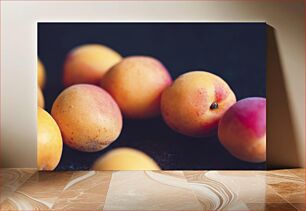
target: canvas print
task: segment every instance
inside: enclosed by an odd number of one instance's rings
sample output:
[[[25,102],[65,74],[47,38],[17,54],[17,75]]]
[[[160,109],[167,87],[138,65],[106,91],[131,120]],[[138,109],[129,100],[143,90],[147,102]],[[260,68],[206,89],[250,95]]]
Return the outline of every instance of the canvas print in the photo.
[[[38,82],[37,95],[37,165],[39,170],[185,170],[266,169],[266,23],[260,23],[103,23],[63,23],[39,22],[38,26],[37,78]]]

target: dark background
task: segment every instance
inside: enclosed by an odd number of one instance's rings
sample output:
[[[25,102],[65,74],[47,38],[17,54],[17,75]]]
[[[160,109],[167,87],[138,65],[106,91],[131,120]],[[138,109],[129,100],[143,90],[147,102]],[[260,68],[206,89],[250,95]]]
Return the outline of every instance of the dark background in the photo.
[[[145,55],[152,56],[160,60],[168,69],[173,79],[183,73],[193,70],[206,70],[222,77],[230,86],[236,95],[237,100],[253,96],[266,97],[266,24],[262,23],[38,23],[38,55],[44,64],[47,72],[47,81],[44,91],[47,111],[51,111],[52,104],[59,93],[63,90],[62,79],[62,69],[65,57],[71,49],[82,44],[99,43],[110,47],[119,52],[122,56],[137,55]],[[232,156],[220,145],[217,136],[209,138],[192,138],[173,132],[160,117],[148,120],[124,120],[123,130],[119,138],[107,148],[99,152],[93,153],[80,152],[64,146],[62,157],[56,170],[88,170],[96,158],[114,148],[126,146],[141,150],[150,156],[165,170],[231,169],[266,169],[266,163],[255,164],[241,161]]]

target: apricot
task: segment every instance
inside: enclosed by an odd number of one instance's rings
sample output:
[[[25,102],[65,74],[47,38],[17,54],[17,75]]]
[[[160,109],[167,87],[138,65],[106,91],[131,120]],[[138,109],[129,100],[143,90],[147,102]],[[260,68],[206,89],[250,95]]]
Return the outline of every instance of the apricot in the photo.
[[[110,151],[103,156],[96,160],[92,168],[94,170],[98,170],[96,171],[103,170],[160,170],[159,166],[158,166],[154,160],[144,153],[138,150],[130,148],[118,148]]]
[[[169,127],[175,131],[188,136],[197,137],[203,137],[212,135],[216,133],[219,120],[228,108],[236,102],[236,98],[233,92],[224,80],[217,76],[211,73],[202,71],[194,71],[183,74],[174,81],[172,85],[163,92],[161,100],[161,110],[163,118]]]
[[[77,84],[79,85],[74,85],[67,88],[57,97],[52,107],[51,113],[61,129],[65,145],[66,144],[72,148],[82,151],[89,152],[95,152],[103,149],[116,140],[120,133],[122,128],[122,116],[119,107],[110,95],[104,90],[97,86],[86,84]]]
[[[255,163],[260,162],[264,162],[266,159],[266,99],[258,97],[251,97],[239,101],[230,108],[224,115],[221,119],[219,123],[218,134],[219,139],[222,145],[234,156],[242,160]]]
[[[37,102],[39,107],[44,108],[44,97],[42,92],[40,88],[38,86],[37,91]]]
[[[101,82],[101,87],[108,91],[116,101],[125,117],[130,118],[148,118],[156,116],[160,113],[160,100],[161,94],[165,88],[169,86],[172,82],[172,80],[166,68],[157,60],[151,57],[143,56],[132,56],[124,59],[119,63],[112,67],[104,76]]]
[[[85,83],[97,85],[99,84],[103,76],[108,70],[111,67],[122,59],[121,55],[115,51],[105,46],[98,44],[86,44],[88,45],[83,45],[76,48],[70,51],[65,61],[64,68],[63,82],[66,87],[74,84]]]
[[[39,58],[38,57],[37,66],[38,64],[37,69],[37,76],[38,84],[41,89],[43,89],[45,84],[45,76],[46,78],[45,74],[46,75],[44,66],[42,62],[41,62]]]
[[[42,108],[38,107],[37,114],[37,125],[38,123],[37,130],[37,166],[38,170],[54,170],[58,164],[60,160],[62,153],[63,144],[60,130],[57,124],[50,114],[45,111]]]

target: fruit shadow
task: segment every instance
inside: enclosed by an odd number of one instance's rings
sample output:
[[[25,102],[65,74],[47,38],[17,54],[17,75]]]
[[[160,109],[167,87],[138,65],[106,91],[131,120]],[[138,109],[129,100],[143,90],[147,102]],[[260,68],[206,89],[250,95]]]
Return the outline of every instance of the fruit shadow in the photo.
[[[290,167],[297,167],[299,162],[297,144],[298,141],[294,132],[294,128],[288,95],[282,64],[276,39],[276,30],[271,26],[267,25],[267,97],[267,165],[268,169]]]

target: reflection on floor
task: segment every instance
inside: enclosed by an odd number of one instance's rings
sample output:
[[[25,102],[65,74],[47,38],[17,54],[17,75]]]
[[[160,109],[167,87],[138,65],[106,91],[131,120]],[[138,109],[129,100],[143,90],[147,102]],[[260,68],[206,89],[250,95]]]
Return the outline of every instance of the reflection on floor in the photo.
[[[0,176],[2,186],[0,206],[2,210],[102,210],[278,210],[305,210],[305,169],[296,169],[265,171],[113,171],[100,172],[90,171],[66,172],[38,172],[32,169],[1,169]]]

